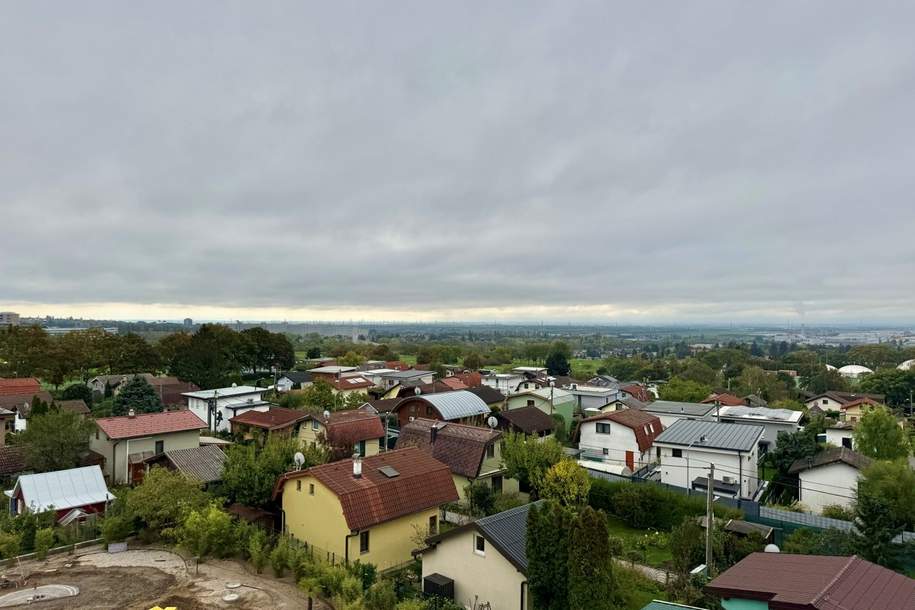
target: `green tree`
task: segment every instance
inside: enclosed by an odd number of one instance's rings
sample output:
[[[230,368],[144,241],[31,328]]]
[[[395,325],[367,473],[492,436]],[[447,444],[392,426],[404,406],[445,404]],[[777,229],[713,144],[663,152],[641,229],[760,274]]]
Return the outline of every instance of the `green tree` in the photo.
[[[127,415],[131,408],[138,414],[160,412],[164,409],[160,398],[155,389],[144,377],[135,376],[123,383],[118,393],[114,398],[112,409],[112,414],[116,416]]]
[[[553,343],[545,360],[545,365],[550,375],[559,376],[564,376],[569,374],[571,370],[569,360],[571,356],[571,350],[567,344],[560,341]]]
[[[207,557],[225,557],[233,553],[235,540],[234,536],[235,530],[232,518],[213,501],[206,506],[198,509],[190,510],[184,518],[177,532],[177,538],[179,545],[202,560]]]
[[[861,391],[874,394],[883,394],[888,405],[898,407],[908,403],[915,389],[915,370],[904,371],[894,368],[878,370],[862,379],[859,385]]]
[[[526,436],[519,434],[511,433],[504,437],[505,442],[502,453],[503,462],[506,469],[506,476],[517,479],[520,484],[522,491],[530,490],[533,496],[537,497],[538,486],[544,473],[563,458],[562,446],[554,439],[536,440],[528,440]]]
[[[357,352],[353,351],[349,351],[343,356],[337,359],[338,364],[342,366],[358,366],[362,364],[366,360],[363,356]]]
[[[60,400],[82,400],[89,406],[91,406],[93,402],[93,395],[91,389],[83,383],[74,383],[64,388],[60,395]]]
[[[858,537],[854,532],[835,529],[818,530],[806,528],[801,528],[786,537],[783,546],[783,551],[787,553],[798,554],[841,556],[849,556],[855,554],[858,549]]]
[[[568,510],[554,503],[548,503],[541,506],[535,505],[531,506],[528,518],[526,542],[526,553],[528,560],[528,584],[533,606],[539,610],[568,610],[568,585],[569,533],[571,514]]]
[[[679,378],[706,386],[710,387],[717,383],[718,377],[718,373],[707,364],[697,359],[689,359],[683,371],[678,374]]]
[[[835,370],[827,369],[823,366],[808,377],[802,379],[802,384],[806,390],[815,394],[821,394],[828,391],[848,391],[850,388],[847,380]]]
[[[300,450],[306,458],[304,468],[321,463],[327,459],[323,451],[315,447],[301,447],[297,439],[270,438],[262,447],[251,444],[237,444],[229,447],[223,472],[222,491],[227,495],[229,500],[249,506],[263,506],[270,502],[273,489],[278,477],[292,469],[294,454]]]
[[[895,418],[889,410],[882,406],[870,409],[864,414],[854,431],[855,446],[858,452],[874,459],[883,460],[892,460],[907,457],[910,452],[910,445],[904,429],[899,426]]]
[[[9,559],[18,556],[20,552],[22,535],[18,532],[4,531],[0,531],[0,556],[4,559]]]
[[[610,610],[614,609],[615,587],[609,534],[606,516],[586,505],[571,523],[568,550],[568,609],[573,610]]]
[[[712,391],[712,387],[692,381],[689,381],[675,376],[669,380],[669,382],[660,386],[659,390],[660,398],[663,400],[686,402],[700,402],[709,396]]]
[[[37,530],[35,536],[35,552],[38,560],[43,561],[46,557],[54,542],[54,531],[53,527],[45,527]]]
[[[772,374],[757,366],[745,366],[737,380],[740,395],[755,394],[768,401],[774,401],[783,399],[787,397],[787,389],[784,384],[776,375]]]
[[[887,500],[869,493],[861,494],[859,489],[856,505],[856,526],[859,533],[858,544],[859,553],[867,560],[889,568],[895,567],[897,562],[897,550],[892,542],[894,538],[902,532],[902,528],[895,524],[891,506]]]
[[[555,501],[564,506],[575,508],[586,504],[592,481],[586,471],[573,460],[564,458],[546,471],[539,485],[539,494],[542,498]]]
[[[171,363],[171,371],[181,379],[193,382],[203,389],[212,389],[227,386],[239,377],[246,358],[245,352],[246,344],[239,334],[224,325],[214,324],[202,324],[187,341],[175,341],[173,346],[175,351]]]
[[[258,574],[262,573],[264,567],[267,561],[269,552],[266,534],[263,530],[258,528],[252,532],[248,540],[247,553],[253,566]]]
[[[111,370],[120,373],[146,373],[153,372],[159,369],[161,365],[159,353],[142,337],[132,332],[125,335],[113,335],[107,342],[110,352],[109,357]]]
[[[146,531],[151,535],[173,540],[178,527],[189,512],[201,509],[208,505],[210,498],[201,488],[199,481],[190,478],[179,472],[156,467],[151,469],[145,476],[141,484],[127,493],[124,500],[126,513],[139,520]]]
[[[313,384],[307,387],[298,394],[304,406],[305,410],[316,413],[320,413],[324,410],[335,410],[342,400],[336,396],[331,385],[325,381],[321,380],[316,380]]]
[[[477,352],[473,352],[466,355],[463,360],[463,367],[468,369],[475,370],[482,368],[483,364],[483,359],[481,355]]]
[[[902,527],[907,531],[915,531],[915,472],[904,459],[895,461],[877,461],[864,470],[858,484],[858,494],[862,494],[881,498],[887,502],[889,506],[894,526]]]
[[[97,429],[94,422],[72,411],[53,409],[42,415],[34,415],[30,418],[28,428],[20,434],[21,445],[25,446],[26,462],[30,469],[40,473],[74,468],[80,465],[82,457],[88,452],[90,435]]]
[[[812,457],[822,449],[815,438],[822,432],[821,423],[817,422],[817,425],[810,425],[794,433],[778,432],[776,448],[767,454],[765,460],[777,470],[776,475],[772,482],[772,494],[778,494],[787,501],[797,498],[798,479],[796,474],[789,473],[792,464],[797,460]]]

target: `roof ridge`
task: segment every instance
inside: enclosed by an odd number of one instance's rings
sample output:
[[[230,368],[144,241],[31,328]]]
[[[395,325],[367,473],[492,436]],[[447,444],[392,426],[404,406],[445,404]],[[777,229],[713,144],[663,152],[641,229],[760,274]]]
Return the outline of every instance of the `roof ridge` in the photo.
[[[812,604],[815,604],[826,596],[828,592],[845,574],[851,566],[861,560],[857,555],[851,555],[847,560],[840,570],[836,574],[812,600]]]

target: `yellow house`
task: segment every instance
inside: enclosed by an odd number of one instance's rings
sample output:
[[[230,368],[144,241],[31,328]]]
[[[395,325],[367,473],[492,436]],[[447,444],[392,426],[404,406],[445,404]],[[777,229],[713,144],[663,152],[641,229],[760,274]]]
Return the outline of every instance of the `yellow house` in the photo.
[[[357,454],[365,458],[378,454],[384,446],[385,430],[380,418],[375,412],[370,410],[357,409],[353,410],[331,412],[320,415],[308,414],[298,427],[297,436],[305,444],[309,446],[321,445],[332,452],[339,459]]]
[[[277,481],[273,496],[282,506],[283,532],[313,547],[315,552],[329,555],[334,561],[371,563],[381,570],[392,568],[410,560],[412,551],[418,546],[417,539],[437,532],[440,506],[459,499],[447,466],[417,448],[407,448],[364,458],[356,457],[285,474]]]
[[[429,453],[436,459],[446,464],[450,469],[461,500],[465,500],[467,487],[472,483],[479,482],[491,487],[494,493],[515,493],[519,491],[519,481],[505,477],[505,469],[502,464],[501,447],[502,434],[499,430],[450,422],[444,422],[423,418],[416,418],[401,428],[396,448],[409,447],[417,447]]]
[[[881,403],[869,398],[865,397],[846,403],[840,407],[842,421],[848,422],[853,424],[859,422],[867,410],[877,407],[882,407]]]

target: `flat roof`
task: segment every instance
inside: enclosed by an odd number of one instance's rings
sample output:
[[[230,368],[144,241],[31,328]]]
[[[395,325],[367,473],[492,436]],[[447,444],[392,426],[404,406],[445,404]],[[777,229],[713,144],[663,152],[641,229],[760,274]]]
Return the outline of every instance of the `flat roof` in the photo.
[[[201,399],[209,399],[215,396],[219,398],[230,397],[249,394],[260,393],[262,394],[268,390],[268,388],[260,388],[252,386],[240,385],[242,386],[234,386],[223,388],[182,393],[182,396]]]
[[[657,400],[647,404],[643,410],[655,413],[674,415],[680,415],[696,417],[702,417],[714,411],[715,407],[713,404],[706,404],[686,402]]]
[[[334,374],[355,371],[358,367],[346,366],[342,366],[330,365],[328,366],[323,366],[311,369],[310,368],[307,372],[314,374],[315,373],[322,374]]]
[[[784,423],[798,423],[803,416],[803,412],[789,409],[784,409],[761,407],[735,406],[726,406],[720,408],[719,412],[721,417],[735,418],[746,420],[754,420]]]

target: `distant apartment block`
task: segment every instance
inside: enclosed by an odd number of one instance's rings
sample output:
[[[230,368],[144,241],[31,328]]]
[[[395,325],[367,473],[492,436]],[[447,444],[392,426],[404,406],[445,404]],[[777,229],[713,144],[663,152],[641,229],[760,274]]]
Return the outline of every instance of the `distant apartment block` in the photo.
[[[15,312],[0,312],[0,327],[5,326],[20,326],[20,315]]]

